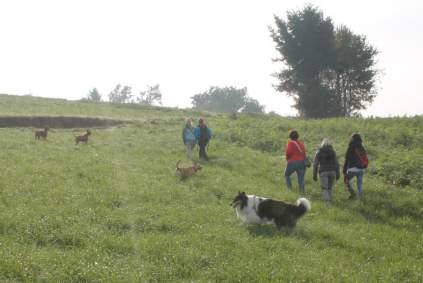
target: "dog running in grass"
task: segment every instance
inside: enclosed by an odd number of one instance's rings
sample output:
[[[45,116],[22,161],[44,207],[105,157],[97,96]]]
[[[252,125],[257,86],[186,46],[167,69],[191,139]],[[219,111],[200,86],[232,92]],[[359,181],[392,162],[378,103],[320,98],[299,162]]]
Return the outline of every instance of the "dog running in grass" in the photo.
[[[35,133],[35,139],[41,139],[41,138],[45,140],[47,137],[48,132],[48,128],[47,127],[42,130],[37,130]]]
[[[86,133],[84,135],[76,136],[75,139],[75,143],[78,144],[80,143],[78,142],[82,142],[87,143],[88,141],[88,136],[92,134],[91,133],[90,130],[87,129]]]
[[[201,165],[197,163],[194,163],[192,166],[188,167],[180,167],[179,165],[181,161],[180,159],[176,164],[176,173],[183,179],[187,178],[196,174],[197,172],[198,171],[202,169]]]
[[[244,192],[238,192],[238,194],[231,203],[231,205],[236,211],[238,217],[244,224],[275,224],[278,229],[285,228],[291,230],[295,227],[298,220],[308,211],[310,211],[311,207],[310,201],[305,198],[299,198],[295,204],[287,203],[283,201],[260,197],[253,195],[248,195]]]

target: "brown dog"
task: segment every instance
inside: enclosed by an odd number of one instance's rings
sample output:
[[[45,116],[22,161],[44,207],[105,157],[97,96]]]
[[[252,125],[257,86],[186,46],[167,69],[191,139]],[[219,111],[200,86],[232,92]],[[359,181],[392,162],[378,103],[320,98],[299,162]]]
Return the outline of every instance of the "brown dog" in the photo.
[[[88,141],[88,136],[92,134],[91,133],[90,130],[87,129],[86,133],[84,135],[76,136],[75,139],[76,144],[80,144],[78,143],[81,142],[87,143]]]
[[[193,166],[187,167],[179,167],[181,160],[179,160],[176,164],[176,173],[183,179],[184,179],[191,176],[196,174],[196,172],[202,169],[201,165],[196,163],[193,164]]]
[[[40,138],[46,139],[47,137],[48,132],[48,128],[47,127],[43,129],[45,130],[39,130],[35,132],[35,139],[42,139]]]

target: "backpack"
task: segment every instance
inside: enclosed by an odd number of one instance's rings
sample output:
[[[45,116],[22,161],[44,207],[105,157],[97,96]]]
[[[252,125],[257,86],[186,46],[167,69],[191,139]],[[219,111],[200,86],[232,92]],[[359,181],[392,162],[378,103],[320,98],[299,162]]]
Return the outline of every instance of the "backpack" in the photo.
[[[362,148],[363,149],[356,148],[355,151],[355,153],[358,158],[358,160],[362,169],[364,169],[368,167],[368,163],[369,163],[368,157],[366,151]]]

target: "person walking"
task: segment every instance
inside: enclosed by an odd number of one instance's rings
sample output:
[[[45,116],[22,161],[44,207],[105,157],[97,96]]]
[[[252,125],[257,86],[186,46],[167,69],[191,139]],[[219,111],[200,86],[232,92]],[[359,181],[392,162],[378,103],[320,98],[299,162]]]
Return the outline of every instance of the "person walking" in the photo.
[[[352,186],[351,181],[355,176],[356,177],[358,196],[361,200],[363,197],[363,178],[364,172],[368,165],[368,160],[366,151],[362,143],[362,139],[360,134],[356,133],[351,136],[348,148],[346,152],[344,165],[343,167],[344,181],[350,194],[350,199],[353,199],[357,196]]]
[[[320,183],[322,190],[323,198],[327,204],[330,204],[332,200],[332,189],[336,179],[337,181],[340,177],[340,171],[339,164],[337,158],[336,153],[328,139],[324,138],[315,156],[313,164],[313,180],[317,181],[319,172]]]
[[[286,184],[288,189],[292,189],[292,185],[290,177],[292,173],[296,172],[300,190],[301,194],[305,194],[305,183],[304,178],[306,170],[306,151],[304,143],[298,140],[300,136],[296,130],[291,130],[289,134],[289,140],[286,146],[285,153],[287,164],[284,175],[285,175]]]
[[[195,128],[194,133],[195,136],[199,146],[199,158],[208,161],[209,159],[206,151],[206,147],[208,144],[212,136],[212,132],[211,132],[210,128],[208,128],[204,119],[200,117],[198,126]]]
[[[194,128],[192,125],[192,119],[190,118],[186,120],[186,123],[184,129],[183,127],[182,136],[183,142],[185,147],[188,158],[192,160],[193,159],[192,152],[195,147],[196,141],[196,139],[194,133]]]

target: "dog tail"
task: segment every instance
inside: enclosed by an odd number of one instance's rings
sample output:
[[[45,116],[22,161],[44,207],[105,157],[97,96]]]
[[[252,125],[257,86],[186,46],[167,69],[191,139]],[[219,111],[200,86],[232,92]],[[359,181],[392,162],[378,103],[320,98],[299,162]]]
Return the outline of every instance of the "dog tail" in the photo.
[[[176,164],[176,169],[179,169],[179,164],[181,161],[180,159]]]
[[[299,198],[296,203],[296,205],[304,211],[303,213],[305,213],[311,210],[311,204],[309,200],[305,198]]]

